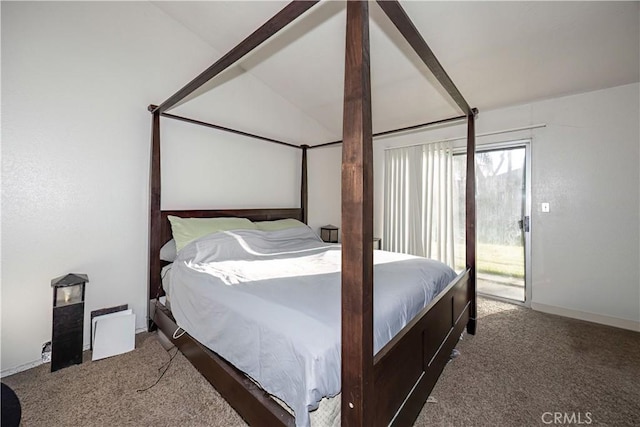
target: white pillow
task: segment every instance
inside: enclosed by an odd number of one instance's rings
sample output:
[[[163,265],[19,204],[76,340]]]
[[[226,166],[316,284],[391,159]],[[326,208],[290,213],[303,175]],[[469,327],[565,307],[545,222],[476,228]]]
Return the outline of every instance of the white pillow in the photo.
[[[279,220],[267,221],[254,222],[258,230],[267,231],[273,231],[291,228],[298,227],[305,227],[307,225],[295,219],[288,218],[290,219],[283,219]]]
[[[175,261],[177,254],[176,244],[175,239],[168,240],[168,242],[164,244],[160,250],[160,256],[159,254],[160,259],[164,261],[171,262]]]

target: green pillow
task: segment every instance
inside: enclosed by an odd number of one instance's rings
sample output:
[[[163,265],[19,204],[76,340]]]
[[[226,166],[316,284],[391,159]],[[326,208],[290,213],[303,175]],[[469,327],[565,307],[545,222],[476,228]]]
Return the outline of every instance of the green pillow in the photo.
[[[280,220],[268,221],[254,222],[258,230],[267,231],[273,231],[291,228],[297,227],[306,226],[305,224],[295,219],[284,219]]]
[[[190,242],[205,235],[215,232],[242,229],[256,229],[257,227],[249,220],[245,218],[228,217],[210,218],[183,218],[169,215],[168,218],[171,224],[173,238],[175,239],[177,252],[184,247]]]

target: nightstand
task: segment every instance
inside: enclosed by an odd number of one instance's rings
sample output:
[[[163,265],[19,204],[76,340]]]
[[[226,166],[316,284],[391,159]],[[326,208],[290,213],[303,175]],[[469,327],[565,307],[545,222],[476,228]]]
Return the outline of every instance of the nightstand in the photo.
[[[373,239],[373,246],[374,250],[376,249],[380,250],[381,248],[381,238],[375,237]]]
[[[338,234],[339,228],[335,226],[331,225],[327,225],[320,228],[320,235],[321,239],[325,242],[332,243],[338,243]]]

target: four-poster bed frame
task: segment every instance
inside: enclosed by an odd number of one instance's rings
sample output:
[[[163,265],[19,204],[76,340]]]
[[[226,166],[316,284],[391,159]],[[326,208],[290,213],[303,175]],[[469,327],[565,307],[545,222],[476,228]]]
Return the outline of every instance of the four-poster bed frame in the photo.
[[[157,301],[162,294],[160,249],[172,236],[167,216],[198,217],[238,216],[256,220],[295,218],[306,223],[308,211],[307,200],[307,151],[315,148],[342,142],[342,426],[409,425],[414,421],[443,369],[463,330],[475,335],[476,323],[475,251],[475,182],[474,155],[467,156],[466,219],[466,269],[381,350],[373,355],[373,165],[371,95],[369,65],[369,21],[367,1],[347,1],[343,140],[311,146],[294,144],[170,114],[166,112],[205,83],[229,67],[313,6],[317,1],[293,1],[215,63],[159,106],[151,105],[152,127],[149,276],[150,327],[157,326],[170,338],[177,326],[169,310]],[[160,116],[185,121],[274,143],[287,145],[302,151],[301,194],[300,207],[284,209],[266,209],[161,211],[160,162]],[[185,333],[172,341],[250,425],[294,426],[294,418],[240,371]],[[384,135],[430,125],[466,119],[468,124],[467,153],[475,153],[475,110],[469,106],[397,1],[378,1],[379,5],[462,111],[462,116],[380,133]]]

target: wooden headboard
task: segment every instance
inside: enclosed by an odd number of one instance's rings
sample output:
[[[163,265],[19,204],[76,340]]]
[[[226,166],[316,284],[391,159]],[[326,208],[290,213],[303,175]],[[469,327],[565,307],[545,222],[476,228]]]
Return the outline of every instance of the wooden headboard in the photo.
[[[150,239],[150,257],[149,299],[154,299],[164,294],[161,284],[161,269],[166,263],[159,259],[160,248],[173,237],[170,224],[167,217],[170,215],[186,218],[243,217],[253,221],[265,221],[291,218],[303,221],[303,208],[263,208],[261,209],[235,209],[213,210],[165,210],[161,211],[160,230],[153,230],[150,232],[161,234],[159,239]]]

